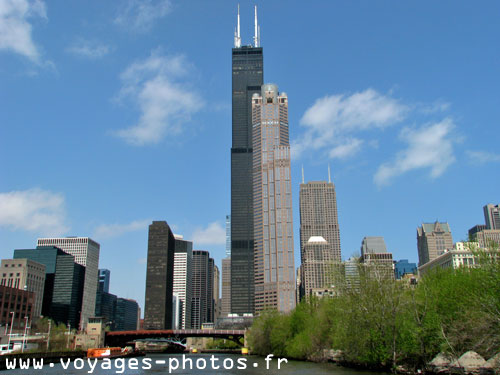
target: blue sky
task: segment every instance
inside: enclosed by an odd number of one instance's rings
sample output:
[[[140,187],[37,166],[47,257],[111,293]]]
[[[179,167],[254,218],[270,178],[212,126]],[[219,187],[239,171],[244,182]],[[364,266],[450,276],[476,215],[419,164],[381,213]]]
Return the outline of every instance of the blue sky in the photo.
[[[164,0],[104,2],[100,1],[51,2],[36,0],[0,0],[0,257],[11,258],[13,249],[34,247],[38,236],[57,235],[91,236],[101,244],[100,267],[111,269],[111,293],[138,300],[143,308],[148,225],[151,220],[166,220],[176,232],[194,241],[194,248],[209,250],[219,266],[224,253],[224,218],[230,212],[231,56],[237,1],[186,1]],[[424,221],[449,221],[455,242],[465,238],[468,228],[483,222],[482,205],[499,202],[500,154],[498,147],[500,67],[499,30],[500,2],[422,1],[317,1],[257,1],[264,58],[264,78],[288,94],[292,164],[296,267],[299,261],[299,233],[298,192],[303,164],[306,180],[325,180],[330,163],[337,193],[342,252],[344,258],[358,252],[363,236],[382,235],[395,258],[417,261],[416,228]],[[242,43],[250,45],[253,31],[253,2],[241,1]]]

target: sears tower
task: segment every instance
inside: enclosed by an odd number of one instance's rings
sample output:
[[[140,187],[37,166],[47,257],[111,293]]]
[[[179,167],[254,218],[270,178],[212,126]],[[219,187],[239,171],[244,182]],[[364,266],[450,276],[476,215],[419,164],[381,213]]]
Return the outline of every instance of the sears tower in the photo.
[[[241,314],[254,312],[254,253],[253,180],[252,111],[251,101],[253,93],[260,93],[263,82],[263,51],[260,45],[260,32],[257,22],[257,10],[255,6],[255,21],[253,45],[242,46],[240,34],[240,17],[238,8],[238,14],[237,27],[234,38],[234,47],[232,51],[232,137],[231,160],[231,313]]]

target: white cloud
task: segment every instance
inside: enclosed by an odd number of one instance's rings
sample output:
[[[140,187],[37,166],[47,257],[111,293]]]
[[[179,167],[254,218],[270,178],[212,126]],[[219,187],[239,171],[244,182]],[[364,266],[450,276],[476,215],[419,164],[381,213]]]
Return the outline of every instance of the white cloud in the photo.
[[[45,2],[39,0],[0,0],[0,50],[9,50],[24,56],[36,63],[40,63],[40,53],[32,38],[32,25],[27,21],[31,18],[37,18],[47,19]]]
[[[500,154],[490,153],[492,152],[466,150],[466,153],[472,163],[484,164],[490,162],[500,162]]]
[[[342,144],[335,147],[330,150],[328,154],[331,159],[337,158],[342,159],[347,158],[357,153],[361,148],[363,141],[356,138],[351,139],[347,140]]]
[[[400,138],[408,144],[408,148],[398,153],[395,160],[391,162],[383,164],[379,167],[374,177],[374,182],[379,186],[385,185],[389,184],[392,178],[414,169],[430,168],[430,177],[435,178],[443,174],[448,167],[456,160],[453,151],[453,144],[459,141],[451,133],[454,128],[453,120],[447,118],[438,123],[425,126],[419,129],[414,129],[406,128],[401,131]]]
[[[179,134],[182,130],[184,125],[191,119],[191,115],[200,110],[204,104],[201,97],[185,83],[178,82],[180,78],[186,75],[191,70],[190,65],[183,56],[165,57],[154,51],[148,59],[131,64],[121,75],[123,83],[119,98],[129,98],[140,107],[141,115],[136,125],[113,133],[131,144],[140,146],[159,142],[167,134],[172,135]]]
[[[313,151],[324,150],[328,152],[331,157],[345,157],[353,155],[359,149],[360,141],[348,138],[352,133],[391,126],[403,120],[409,108],[390,96],[383,95],[372,89],[368,89],[362,92],[358,92],[349,96],[341,95],[326,96],[316,100],[314,104],[306,110],[300,122],[301,126],[306,128],[305,134],[291,143],[293,158],[299,158],[304,151],[309,150]]]
[[[78,39],[80,40],[75,41],[72,45],[67,48],[67,51],[75,55],[90,59],[98,59],[103,57],[109,53],[111,49],[108,45],[98,43],[98,42],[82,39]]]
[[[138,220],[125,224],[104,224],[97,227],[94,232],[94,236],[97,238],[108,238],[117,237],[121,236],[126,233],[141,230],[147,230],[151,220]]]
[[[194,232],[192,236],[193,240],[193,243],[197,244],[210,245],[220,245],[225,244],[225,240],[226,232],[224,227],[218,222],[212,222],[205,228],[197,228]]]
[[[35,188],[22,191],[15,191],[4,193],[0,193],[0,225],[15,230],[24,230],[37,233],[46,236],[55,236],[65,234],[69,229],[66,224],[65,201],[63,194],[55,193]]]
[[[430,104],[425,104],[417,105],[417,109],[421,112],[425,114],[431,114],[448,111],[451,106],[452,105],[448,102],[441,100],[436,100],[436,101]]]
[[[166,16],[172,10],[171,0],[129,0],[120,8],[118,16],[114,19],[115,24],[133,31],[141,33],[149,31],[156,21]]]

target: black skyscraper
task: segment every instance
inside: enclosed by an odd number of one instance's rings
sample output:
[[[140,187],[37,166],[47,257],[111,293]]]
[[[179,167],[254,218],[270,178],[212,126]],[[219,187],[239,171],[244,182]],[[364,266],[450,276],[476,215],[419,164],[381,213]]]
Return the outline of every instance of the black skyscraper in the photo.
[[[254,254],[253,213],[253,162],[251,100],[253,93],[260,93],[263,82],[263,51],[261,47],[241,46],[232,49],[232,138],[231,161],[231,313],[254,313]]]
[[[213,300],[213,283],[214,261],[210,256],[209,251],[199,250],[193,250],[192,265],[192,282],[191,325],[192,329],[200,329],[203,323],[214,323]]]
[[[146,283],[145,302],[144,329],[172,329],[172,316],[173,304],[172,300],[173,292],[173,281],[174,261],[175,239],[171,229],[165,221],[153,221],[149,228]]]

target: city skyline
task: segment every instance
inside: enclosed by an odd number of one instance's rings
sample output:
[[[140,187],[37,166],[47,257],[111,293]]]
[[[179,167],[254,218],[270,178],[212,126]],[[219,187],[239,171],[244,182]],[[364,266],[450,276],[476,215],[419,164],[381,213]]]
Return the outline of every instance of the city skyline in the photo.
[[[0,256],[8,260],[14,249],[34,247],[39,237],[78,235],[92,237],[101,244],[100,268],[112,269],[116,294],[139,300],[142,307],[148,223],[165,218],[197,248],[208,249],[219,266],[224,255],[224,218],[230,211],[231,85],[229,51],[232,45],[237,5],[226,0],[216,4],[151,1],[149,18],[133,18],[135,9],[115,4],[54,4],[41,1],[27,13],[12,11],[20,27],[28,27],[26,44],[1,45],[0,99],[5,104],[0,119]],[[290,139],[292,146],[292,181],[294,216],[298,218],[298,194],[302,163],[307,181],[324,180],[324,168],[330,162],[336,183],[343,258],[357,252],[363,236],[383,235],[395,259],[417,260],[415,228],[423,222],[449,222],[456,240],[466,239],[468,228],[483,221],[481,206],[499,203],[494,171],[500,160],[495,143],[496,135],[498,71],[494,62],[500,58],[496,46],[498,3],[489,2],[490,13],[459,4],[424,2],[410,5],[393,2],[357,5],[313,2],[306,7],[294,0],[285,6],[257,1],[263,48],[266,52],[266,76],[291,96]],[[254,2],[241,2],[242,46],[252,43]],[[299,244],[295,242],[295,262],[298,266]],[[294,224],[295,238],[299,238],[297,220]],[[148,87],[162,94],[152,97]],[[298,19],[306,27],[295,27]],[[363,211],[363,221],[355,219]]]

